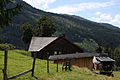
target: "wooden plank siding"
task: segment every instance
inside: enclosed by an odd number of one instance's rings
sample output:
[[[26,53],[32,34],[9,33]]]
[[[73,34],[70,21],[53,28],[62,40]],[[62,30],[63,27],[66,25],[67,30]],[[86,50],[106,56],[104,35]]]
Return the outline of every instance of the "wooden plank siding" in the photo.
[[[90,57],[84,57],[86,58],[81,58],[75,59],[74,63],[72,64],[79,67],[86,67],[91,70],[93,69],[93,65],[92,60],[94,58]]]
[[[93,69],[93,61],[92,63],[93,57],[81,57],[83,58],[70,59],[68,60],[70,61],[72,65],[80,67],[85,67],[91,70]],[[66,61],[69,61],[66,59],[62,59],[57,61],[59,62],[57,63],[62,64]],[[56,63],[56,60],[53,62]]]

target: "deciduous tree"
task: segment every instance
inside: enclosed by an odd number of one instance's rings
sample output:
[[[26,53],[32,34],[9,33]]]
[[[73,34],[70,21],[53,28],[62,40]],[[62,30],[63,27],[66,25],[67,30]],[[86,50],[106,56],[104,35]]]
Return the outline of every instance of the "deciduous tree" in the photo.
[[[113,54],[115,61],[116,59],[115,63],[117,67],[118,65],[120,68],[120,47],[119,45],[116,49],[115,47],[114,54]]]
[[[49,37],[53,35],[51,34],[54,34],[56,30],[55,26],[52,21],[48,18],[44,16],[38,20],[36,29],[35,30],[35,36],[40,36]]]
[[[13,0],[0,0],[0,27],[2,27],[10,24],[8,23],[11,23],[12,17],[14,17],[14,16],[19,14],[21,10],[22,7],[21,4],[15,3],[15,1]]]
[[[33,35],[33,31],[32,26],[31,24],[22,24],[22,30],[23,34],[22,39],[24,42],[24,43],[29,44]]]

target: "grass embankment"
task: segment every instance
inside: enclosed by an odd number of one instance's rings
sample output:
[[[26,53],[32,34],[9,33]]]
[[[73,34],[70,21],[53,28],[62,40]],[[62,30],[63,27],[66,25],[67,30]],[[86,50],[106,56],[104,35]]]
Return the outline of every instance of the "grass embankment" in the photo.
[[[50,62],[50,73],[47,73],[46,65],[46,61],[44,60],[37,59],[36,64],[35,70],[35,74],[36,78],[35,77],[31,77],[31,72],[22,76],[19,77],[13,80],[120,80],[120,72],[114,72],[114,76],[116,77],[109,77],[102,75],[98,75],[93,73],[89,70],[85,68],[72,67],[72,71],[61,71],[61,65],[59,65],[59,72],[56,72],[56,64],[53,64],[53,62]],[[8,66],[8,76],[12,76],[16,74],[24,71],[27,70],[31,69],[32,65],[33,58],[29,57],[30,53],[24,51],[18,50],[11,50],[10,52],[9,50]],[[4,52],[0,51],[0,80],[3,80],[3,75],[2,70],[3,66],[3,62],[4,56],[3,58]],[[29,55],[24,55],[27,54]],[[23,54],[20,54],[21,53]]]

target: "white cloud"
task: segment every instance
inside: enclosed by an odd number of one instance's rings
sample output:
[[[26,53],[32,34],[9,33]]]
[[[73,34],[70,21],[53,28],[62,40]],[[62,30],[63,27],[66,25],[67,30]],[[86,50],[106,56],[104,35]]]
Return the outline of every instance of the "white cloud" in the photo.
[[[97,22],[108,23],[112,24],[116,26],[120,27],[120,14],[117,14],[113,16],[110,16],[112,15],[108,13],[96,12],[95,14],[96,16],[92,18],[93,20]]]
[[[110,22],[113,24],[116,24],[119,28],[120,26],[120,14],[116,14],[118,15],[115,15],[114,20],[113,18]]]
[[[48,9],[48,5],[55,2],[57,0],[22,0],[28,3],[34,7],[41,9]]]
[[[73,14],[73,12],[77,11],[77,8],[72,7],[68,6],[64,6],[56,8],[47,10],[50,12],[59,13],[72,14]]]
[[[51,9],[48,9],[49,12],[60,13],[70,14],[75,13],[81,11],[87,10],[91,9],[102,8],[110,6],[115,5],[115,2],[111,1],[107,2],[94,2],[82,3],[78,4],[66,5],[55,8]]]
[[[97,12],[95,14],[96,16],[91,19],[93,19],[98,22],[107,21],[112,20],[113,19],[111,15],[112,14],[107,13]]]
[[[100,12],[96,12],[95,15],[100,15],[102,13]]]
[[[109,14],[104,13],[100,15],[100,18],[106,20],[111,20],[112,18],[110,14]]]

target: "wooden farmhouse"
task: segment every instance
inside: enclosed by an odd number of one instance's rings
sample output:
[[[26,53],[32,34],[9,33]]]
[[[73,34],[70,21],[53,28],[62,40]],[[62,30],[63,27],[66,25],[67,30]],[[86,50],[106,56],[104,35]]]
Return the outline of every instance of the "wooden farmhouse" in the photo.
[[[91,70],[93,69],[93,57],[95,56],[99,56],[99,54],[91,53],[78,53],[74,54],[67,54],[57,55],[51,56],[50,55],[49,60],[53,60],[55,62],[53,63],[63,64],[64,64],[64,63],[69,61],[71,65],[74,65],[80,67],[85,67]]]
[[[54,55],[67,54],[78,53],[82,53],[83,51],[83,50],[68,40],[63,37],[33,37],[30,44],[29,49],[28,51],[33,53],[37,53],[37,58],[44,59],[48,59],[50,55]]]

